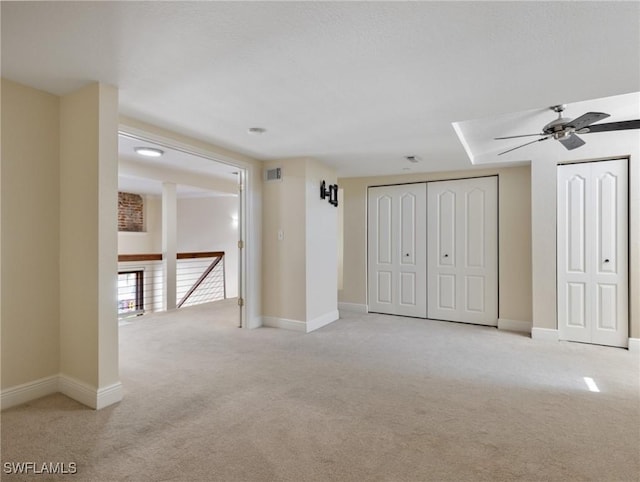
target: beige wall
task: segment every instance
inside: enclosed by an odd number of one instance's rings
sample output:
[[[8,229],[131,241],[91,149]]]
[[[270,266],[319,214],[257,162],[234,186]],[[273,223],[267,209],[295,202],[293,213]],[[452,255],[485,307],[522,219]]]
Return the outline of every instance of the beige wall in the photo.
[[[38,385],[35,393],[56,389],[59,374],[66,377],[65,392],[71,391],[92,407],[115,402],[118,396],[116,387],[108,400],[98,401],[98,388],[118,386],[118,350],[115,302],[117,195],[117,90],[97,83],[61,98],[2,79],[2,168],[3,172],[2,199],[2,388],[15,388],[49,376],[46,387]],[[19,398],[29,395],[17,389],[12,392]]]
[[[366,236],[367,190],[368,186],[452,179],[490,175],[499,175],[499,317],[505,319],[532,322],[531,272],[531,229],[530,170],[529,165],[509,168],[415,174],[383,177],[349,178],[339,179],[338,183],[344,190],[344,226],[343,287],[338,294],[338,301],[363,305],[367,303],[367,269]]]
[[[2,222],[0,267],[2,284],[0,314],[2,321],[2,389],[11,388],[32,383],[41,378],[60,374],[65,377],[65,390],[90,405],[115,402],[118,396],[118,350],[115,288],[117,245],[117,89],[96,83],[61,98],[2,79],[2,189],[0,194]],[[261,251],[260,232],[261,174],[261,163],[233,155],[248,171],[247,185],[252,209],[247,221],[252,259],[259,259]],[[171,138],[200,152],[226,159],[229,153],[214,146],[130,120],[131,129],[159,132],[158,138]],[[255,277],[248,290],[251,294],[252,320],[259,320],[261,291]],[[106,397],[88,392],[94,388],[105,390]],[[43,390],[55,389],[58,380],[54,379]]]
[[[116,310],[117,242],[117,89],[100,84],[93,84],[61,98],[60,115],[60,356],[60,372],[96,389],[118,383],[118,331]]]
[[[2,178],[1,193],[2,217],[1,286],[2,389],[57,374],[59,370],[59,295],[58,291],[59,209],[59,101],[58,97],[2,79],[2,129],[1,134]]]
[[[263,312],[266,317],[303,322],[334,321],[329,319],[333,313],[337,318],[337,210],[325,200],[320,200],[320,184],[323,179],[328,184],[334,184],[336,179],[335,171],[313,159],[289,159],[265,163],[265,169],[280,167],[282,171],[282,181],[264,182],[263,228]],[[282,240],[277,239],[279,230],[284,235]]]
[[[305,261],[306,257],[305,230],[305,191],[306,159],[288,159],[279,161],[271,161],[264,164],[264,169],[278,167],[282,168],[282,181],[264,182],[262,211],[263,219],[263,258],[262,273],[263,295],[263,316],[274,317],[299,321],[306,321],[306,270]],[[278,231],[282,231],[283,239],[278,239]]]

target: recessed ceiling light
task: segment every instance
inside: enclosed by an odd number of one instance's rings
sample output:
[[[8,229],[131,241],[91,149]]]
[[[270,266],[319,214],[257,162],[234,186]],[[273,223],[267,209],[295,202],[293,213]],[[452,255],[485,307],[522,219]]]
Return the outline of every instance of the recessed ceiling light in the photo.
[[[165,152],[160,149],[149,147],[137,147],[133,150],[138,154],[148,157],[159,157],[163,155],[164,153]]]
[[[260,135],[265,133],[266,131],[266,129],[261,127],[251,127],[248,129],[248,133],[254,135]]]

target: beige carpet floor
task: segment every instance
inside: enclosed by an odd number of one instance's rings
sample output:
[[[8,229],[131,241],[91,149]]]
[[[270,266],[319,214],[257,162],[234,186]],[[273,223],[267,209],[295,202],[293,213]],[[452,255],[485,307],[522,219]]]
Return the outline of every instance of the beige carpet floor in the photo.
[[[53,395],[1,413],[2,461],[75,462],[79,473],[56,479],[88,481],[445,481],[553,480],[640,481],[640,365],[638,355],[626,350],[572,343],[535,341],[524,335],[478,326],[387,316],[343,313],[342,319],[311,334],[266,328],[249,331],[236,328],[234,299],[169,313],[148,316],[121,327],[121,376],[126,397],[120,404],[95,412],[61,395]],[[589,391],[583,377],[592,377],[601,392]],[[2,480],[25,479],[3,473]]]

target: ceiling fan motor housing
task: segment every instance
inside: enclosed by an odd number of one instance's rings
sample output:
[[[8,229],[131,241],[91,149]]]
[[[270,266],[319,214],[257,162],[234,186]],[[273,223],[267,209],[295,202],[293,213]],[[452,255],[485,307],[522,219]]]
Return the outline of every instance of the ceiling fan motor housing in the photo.
[[[568,118],[559,117],[551,122],[544,126],[543,133],[549,135],[553,135],[555,139],[557,139],[565,137],[573,132],[573,129],[567,127],[566,125],[574,119]]]

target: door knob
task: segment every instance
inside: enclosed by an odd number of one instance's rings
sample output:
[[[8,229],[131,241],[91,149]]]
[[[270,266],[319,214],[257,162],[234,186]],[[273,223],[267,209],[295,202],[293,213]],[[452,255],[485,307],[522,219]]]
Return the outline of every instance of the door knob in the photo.
[[[444,254],[445,259],[447,256],[448,258],[448,254]]]
[[[408,257],[411,255],[408,253],[406,253],[405,256]]]
[[[605,263],[609,263],[609,259],[605,259],[604,262]]]

